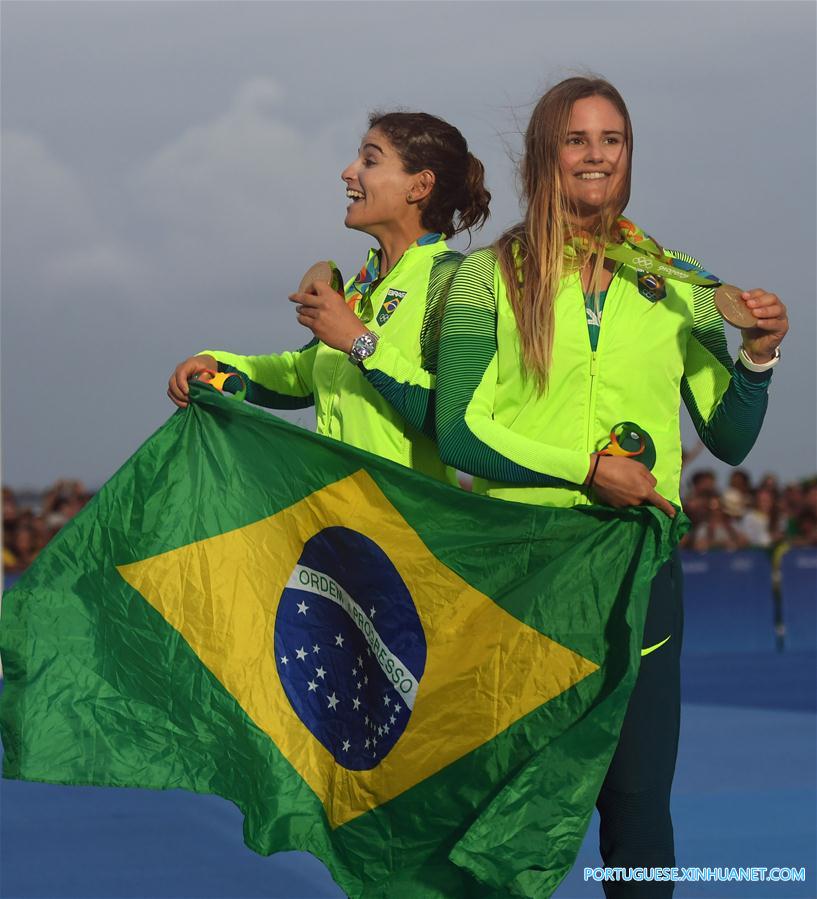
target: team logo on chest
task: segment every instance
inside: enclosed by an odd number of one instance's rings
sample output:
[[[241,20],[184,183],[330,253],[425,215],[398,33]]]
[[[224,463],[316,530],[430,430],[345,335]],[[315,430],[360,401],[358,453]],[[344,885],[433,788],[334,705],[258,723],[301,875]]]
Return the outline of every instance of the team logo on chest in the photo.
[[[651,302],[658,302],[666,297],[666,288],[664,279],[650,272],[642,271],[637,271],[637,281],[639,293]]]
[[[402,291],[394,289],[388,289],[385,299],[376,319],[379,325],[385,324],[397,308],[402,300],[406,296],[406,291]]]

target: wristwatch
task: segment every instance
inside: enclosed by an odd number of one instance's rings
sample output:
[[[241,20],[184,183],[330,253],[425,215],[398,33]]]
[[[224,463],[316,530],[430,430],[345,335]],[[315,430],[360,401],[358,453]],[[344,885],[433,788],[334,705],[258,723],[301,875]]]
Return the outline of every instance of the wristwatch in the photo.
[[[763,363],[756,363],[751,359],[743,346],[741,346],[739,353],[740,360],[745,367],[751,371],[756,372],[763,372],[769,370],[777,364],[781,357],[779,348],[775,348],[773,357],[770,361]]]
[[[375,351],[380,336],[369,330],[359,336],[354,340],[348,357],[350,362],[354,364],[359,364],[372,355]]]

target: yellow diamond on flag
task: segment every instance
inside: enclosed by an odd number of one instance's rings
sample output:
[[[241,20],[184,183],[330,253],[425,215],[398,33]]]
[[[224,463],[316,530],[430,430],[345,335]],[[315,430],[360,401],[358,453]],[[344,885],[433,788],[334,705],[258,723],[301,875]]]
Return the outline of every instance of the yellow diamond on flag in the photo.
[[[437,559],[364,470],[314,492],[288,508],[252,524],[117,569],[120,573],[179,633],[253,721],[269,737],[321,800],[333,828],[389,801],[495,737],[512,724],[596,671],[598,666],[513,617]],[[424,670],[411,672],[381,635],[374,605],[369,610],[366,596],[352,595],[319,563],[304,563],[304,547],[317,536],[334,528],[346,529],[375,545],[405,585],[426,643]],[[382,695],[368,695],[363,666],[352,662],[359,689],[354,699],[340,689],[339,675],[330,661],[345,641],[341,630],[335,637],[336,646],[300,646],[275,657],[276,624],[285,594],[294,591],[302,598],[293,617],[330,613],[344,618],[357,638],[365,640],[368,661],[395,689]],[[334,714],[352,715],[350,702],[358,702],[369,762],[343,763],[352,741],[338,738],[328,749],[326,733],[334,734]],[[319,739],[295,706],[319,698],[326,723]],[[300,700],[281,678],[308,661],[312,674]],[[370,705],[386,702],[374,727],[359,696]],[[400,717],[407,722],[399,734],[389,723]],[[389,749],[379,758],[376,741]]]

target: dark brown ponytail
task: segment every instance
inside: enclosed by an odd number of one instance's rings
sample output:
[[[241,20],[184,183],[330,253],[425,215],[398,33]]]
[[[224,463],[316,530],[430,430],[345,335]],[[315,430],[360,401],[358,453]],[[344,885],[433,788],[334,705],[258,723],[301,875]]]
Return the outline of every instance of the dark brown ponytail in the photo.
[[[489,217],[489,206],[491,195],[484,184],[484,166],[468,149],[465,139],[458,129],[441,119],[425,113],[399,112],[383,113],[374,111],[369,118],[369,127],[378,129],[384,133],[399,155],[406,171],[411,174],[427,169],[435,174],[435,184],[431,193],[421,206],[421,224],[430,231],[441,232],[450,237],[462,231],[481,227]]]
[[[469,230],[474,227],[479,228],[484,224],[489,215],[489,207],[491,196],[484,183],[485,170],[482,162],[469,151],[467,155],[467,165],[465,181],[461,204],[459,208],[458,225],[458,230]]]

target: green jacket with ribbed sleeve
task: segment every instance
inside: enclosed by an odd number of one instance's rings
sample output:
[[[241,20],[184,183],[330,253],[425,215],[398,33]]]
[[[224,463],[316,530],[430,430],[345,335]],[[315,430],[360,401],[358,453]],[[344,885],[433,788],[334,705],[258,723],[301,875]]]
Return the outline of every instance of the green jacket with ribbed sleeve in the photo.
[[[596,351],[591,348],[583,293],[578,272],[565,276],[555,301],[555,334],[548,390],[540,395],[534,378],[524,372],[516,322],[496,256],[490,249],[472,253],[459,268],[448,295],[441,333],[437,388],[437,437],[444,462],[475,475],[473,491],[512,500],[554,506],[570,506],[592,502],[583,484],[588,472],[591,453],[607,445],[612,427],[627,420],[647,431],[655,444],[656,457],[653,469],[659,493],[678,505],[681,464],[680,403],[682,398],[705,445],[719,458],[733,465],[741,462],[757,437],[765,413],[770,372],[754,373],[729,358],[722,321],[713,302],[713,289],[667,279],[665,296],[657,302],[640,289],[636,271],[619,265],[607,291]],[[693,258],[673,252],[672,256],[697,265]]]
[[[314,339],[298,351],[269,355],[246,356],[212,349],[201,351],[216,358],[220,371],[235,371],[244,378],[249,402],[272,408],[301,408],[315,405],[317,432],[374,453],[438,479],[456,483],[455,473],[441,462],[434,438],[434,397],[440,320],[447,290],[463,255],[449,249],[440,235],[426,235],[408,248],[386,277],[367,282],[353,310],[380,339],[374,354],[361,365],[352,365],[347,355]],[[371,250],[367,266],[377,274],[379,254]],[[346,286],[354,296],[354,278]]]

